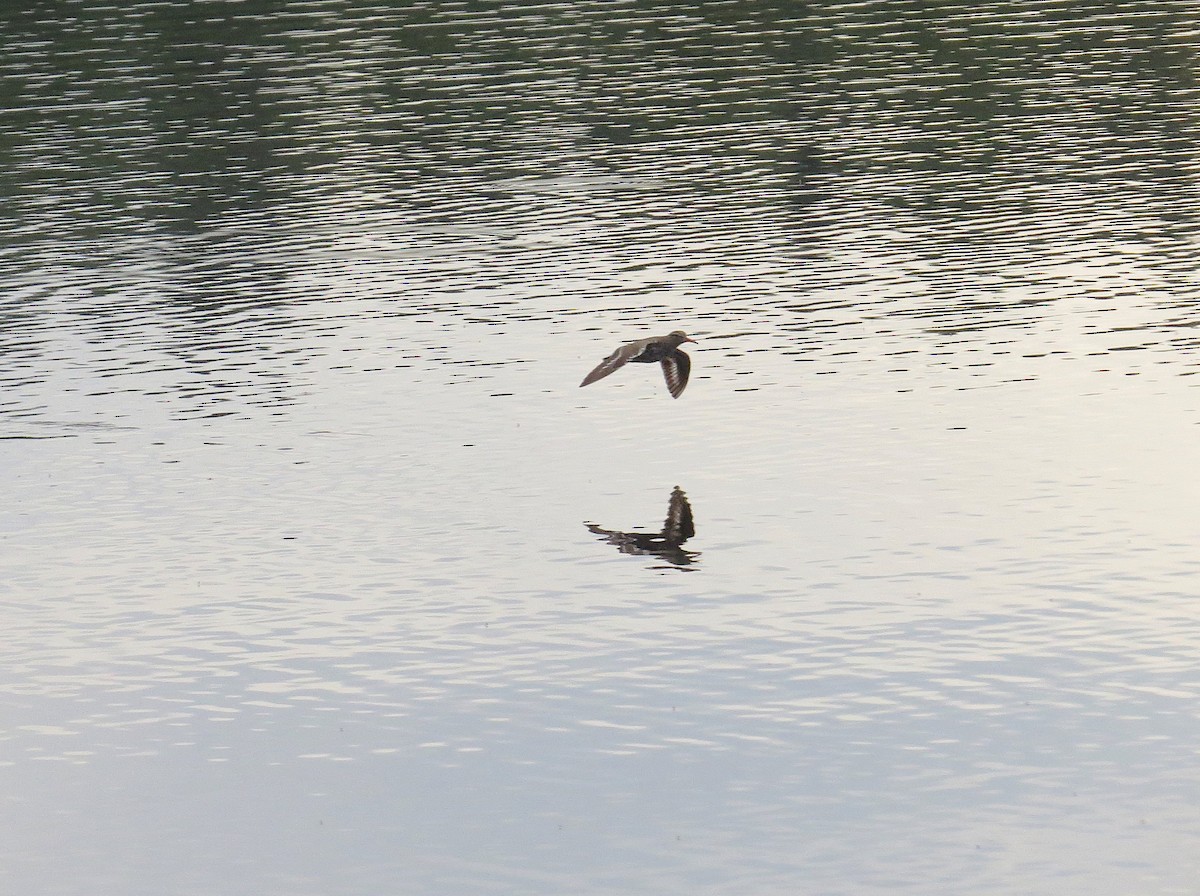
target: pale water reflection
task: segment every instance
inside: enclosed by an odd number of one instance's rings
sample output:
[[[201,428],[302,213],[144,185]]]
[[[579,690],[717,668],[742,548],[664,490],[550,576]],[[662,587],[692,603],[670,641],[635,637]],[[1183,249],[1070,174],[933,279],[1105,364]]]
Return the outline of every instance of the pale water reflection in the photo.
[[[0,249],[0,603],[6,639],[0,762],[0,891],[19,893],[799,893],[1191,894],[1200,875],[1200,625],[1197,202],[1196,22],[1186,4],[652,4],[630,1],[507,7],[491,4],[100,4],[78,2],[0,13],[0,86],[9,153],[0,181],[7,212]],[[698,338],[688,390],[674,402],[656,376],[616,377],[581,391],[578,378],[620,341],[679,328]]]

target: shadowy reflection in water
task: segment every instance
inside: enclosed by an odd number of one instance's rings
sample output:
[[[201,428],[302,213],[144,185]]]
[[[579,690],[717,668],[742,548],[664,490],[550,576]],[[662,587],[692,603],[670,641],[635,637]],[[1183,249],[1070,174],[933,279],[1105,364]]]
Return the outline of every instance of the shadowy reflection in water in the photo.
[[[657,533],[616,531],[603,528],[593,523],[585,522],[586,528],[617,548],[621,553],[633,555],[652,555],[662,558],[675,567],[686,567],[698,562],[700,552],[686,550],[681,546],[695,534],[694,521],[691,505],[682,489],[676,486],[670,495],[668,513],[661,531]]]

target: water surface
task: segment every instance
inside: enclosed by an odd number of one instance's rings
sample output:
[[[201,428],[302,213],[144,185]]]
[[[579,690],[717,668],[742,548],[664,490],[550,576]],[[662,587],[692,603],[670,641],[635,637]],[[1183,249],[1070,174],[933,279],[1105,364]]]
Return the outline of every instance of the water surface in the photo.
[[[413,4],[403,10],[352,3],[80,3],[3,15],[0,75],[6,143],[0,276],[0,596],[7,639],[0,759],[0,879],[12,893],[236,893],[1190,893],[1200,872],[1197,492],[1196,29],[1188,4],[703,4]],[[623,340],[682,327],[694,336],[692,383],[676,402],[651,366],[634,365],[581,391],[578,380]]]

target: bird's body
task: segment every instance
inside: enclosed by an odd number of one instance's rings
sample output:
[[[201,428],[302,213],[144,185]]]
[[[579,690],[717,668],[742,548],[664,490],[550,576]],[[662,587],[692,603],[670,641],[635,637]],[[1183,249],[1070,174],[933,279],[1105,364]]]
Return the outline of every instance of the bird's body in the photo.
[[[646,338],[622,345],[588,374],[580,385],[585,386],[609,375],[629,362],[661,364],[666,382],[672,397],[678,398],[688,383],[691,365],[689,356],[678,347],[685,342],[696,342],[681,331],[675,331],[665,336]]]

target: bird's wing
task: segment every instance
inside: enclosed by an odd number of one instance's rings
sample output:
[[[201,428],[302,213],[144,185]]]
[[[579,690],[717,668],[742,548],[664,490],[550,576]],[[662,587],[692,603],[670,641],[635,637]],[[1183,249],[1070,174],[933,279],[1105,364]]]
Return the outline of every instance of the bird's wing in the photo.
[[[668,513],[663,530],[663,538],[673,545],[680,545],[695,535],[694,520],[691,507],[683,491],[677,485],[670,496]]]
[[[682,394],[688,382],[691,364],[688,354],[676,348],[672,353],[662,359],[661,364],[667,385],[672,397],[677,398]]]
[[[585,386],[609,375],[627,363],[641,347],[638,343],[631,343],[620,347],[604,360],[585,377],[580,386]]]

